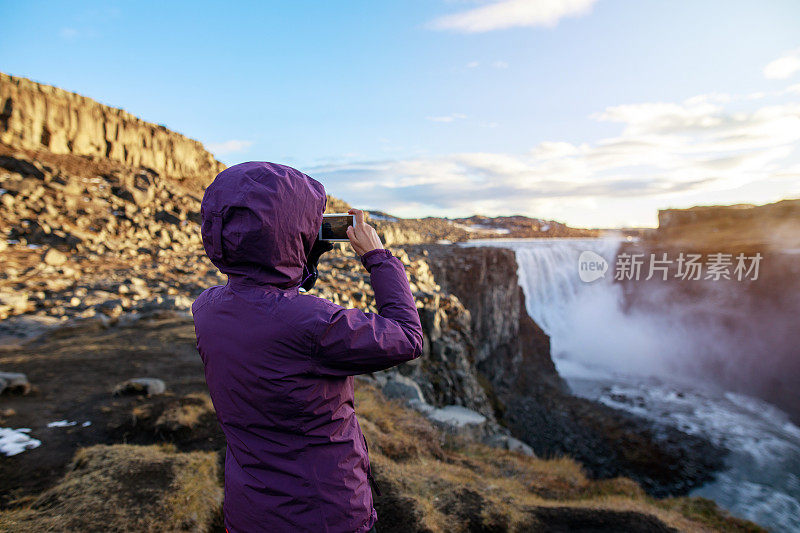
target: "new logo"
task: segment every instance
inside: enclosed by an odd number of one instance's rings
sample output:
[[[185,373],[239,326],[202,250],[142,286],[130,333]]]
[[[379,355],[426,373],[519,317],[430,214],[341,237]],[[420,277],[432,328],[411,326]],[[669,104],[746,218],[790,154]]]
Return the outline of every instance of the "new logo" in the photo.
[[[578,273],[582,281],[588,283],[604,277],[609,268],[608,263],[604,258],[595,252],[591,251],[583,251],[580,255],[578,261]]]

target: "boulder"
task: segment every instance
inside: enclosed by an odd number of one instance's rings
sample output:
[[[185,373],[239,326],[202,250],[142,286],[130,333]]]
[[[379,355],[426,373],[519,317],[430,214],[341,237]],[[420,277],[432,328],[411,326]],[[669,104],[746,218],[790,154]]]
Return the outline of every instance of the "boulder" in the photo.
[[[29,307],[29,296],[24,292],[8,290],[0,290],[0,317],[5,318],[11,315],[25,313]]]
[[[444,407],[432,409],[425,414],[437,427],[449,433],[469,438],[477,439],[483,437],[489,428],[487,424],[488,420],[486,417],[476,411],[457,405],[448,405]]]
[[[397,373],[388,374],[386,380],[381,389],[385,397],[392,399],[399,399],[407,401],[411,401],[416,400],[424,403],[424,396],[418,384],[412,379]]]
[[[122,300],[120,299],[110,299],[100,303],[95,306],[96,311],[102,313],[110,318],[114,319],[119,317],[123,313]]]
[[[45,264],[56,267],[65,264],[67,260],[67,256],[65,254],[54,248],[50,248],[43,256],[43,260]]]
[[[27,394],[31,391],[31,386],[26,375],[23,373],[18,373],[0,372],[0,394],[5,392]]]
[[[127,380],[116,385],[113,390],[113,395],[144,394],[148,396],[163,394],[166,390],[165,382],[160,379],[154,378],[135,378]]]
[[[484,443],[490,446],[515,452],[530,456],[535,456],[533,449],[522,441],[508,435],[500,434],[494,434],[484,438]]]

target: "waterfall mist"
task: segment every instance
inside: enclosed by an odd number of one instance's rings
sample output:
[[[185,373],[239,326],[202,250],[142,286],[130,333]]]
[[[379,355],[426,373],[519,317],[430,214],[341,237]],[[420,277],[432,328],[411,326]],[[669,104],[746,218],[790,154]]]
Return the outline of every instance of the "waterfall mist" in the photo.
[[[518,264],[518,278],[525,294],[528,313],[550,336],[553,356],[560,373],[568,378],[588,371],[613,372],[617,371],[647,375],[658,375],[675,372],[676,362],[685,358],[690,348],[685,328],[667,317],[643,313],[626,311],[622,285],[614,282],[614,259],[621,242],[618,238],[602,239],[562,239],[527,241],[478,241],[469,245],[487,245],[508,247],[515,250]],[[578,274],[578,259],[581,253],[588,250],[597,253],[609,263],[609,269],[602,278],[589,282],[582,281]]]

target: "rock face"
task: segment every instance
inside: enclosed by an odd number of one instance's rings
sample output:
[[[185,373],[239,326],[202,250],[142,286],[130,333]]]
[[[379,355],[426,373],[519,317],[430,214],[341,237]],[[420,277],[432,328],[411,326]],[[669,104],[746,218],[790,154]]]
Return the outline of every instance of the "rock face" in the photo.
[[[500,248],[462,248],[454,246],[426,246],[428,261],[437,281],[444,290],[457,296],[470,312],[472,333],[475,340],[475,363],[479,371],[490,380],[494,390],[510,392],[545,387],[557,390],[567,390],[551,359],[549,338],[527,314],[523,292],[518,283],[516,258],[513,251]]]
[[[0,143],[30,149],[45,149],[55,154],[70,154],[108,159],[126,164],[131,167],[146,167],[160,173],[183,178],[214,175],[224,168],[199,142],[169,130],[163,126],[146,122],[122,110],[103,105],[89,98],[54,87],[0,73]]]

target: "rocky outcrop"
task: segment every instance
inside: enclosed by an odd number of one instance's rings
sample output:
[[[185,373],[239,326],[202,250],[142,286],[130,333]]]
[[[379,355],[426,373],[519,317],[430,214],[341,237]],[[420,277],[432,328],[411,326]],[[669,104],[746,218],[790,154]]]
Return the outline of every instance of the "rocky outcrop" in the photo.
[[[662,231],[681,226],[684,227],[705,222],[715,222],[719,226],[721,221],[758,222],[766,218],[781,219],[800,217],[800,200],[784,200],[779,202],[757,206],[752,204],[745,204],[709,206],[697,206],[685,209],[666,209],[658,211],[659,230]]]
[[[457,296],[470,313],[472,332],[475,344],[475,363],[481,374],[489,379],[494,390],[509,393],[543,387],[566,391],[565,385],[557,373],[551,357],[549,338],[527,314],[523,292],[518,283],[516,258],[513,251],[501,248],[463,248],[455,246],[428,246],[420,249],[424,251],[436,280],[444,290]]]
[[[172,131],[163,126],[146,122],[120,109],[109,107],[89,98],[51,86],[0,73],[0,142],[15,147],[30,149],[44,149],[55,154],[71,154],[105,159],[119,162],[133,168],[146,167],[156,172],[180,178],[209,178],[225,168],[199,142]]]

